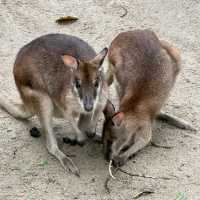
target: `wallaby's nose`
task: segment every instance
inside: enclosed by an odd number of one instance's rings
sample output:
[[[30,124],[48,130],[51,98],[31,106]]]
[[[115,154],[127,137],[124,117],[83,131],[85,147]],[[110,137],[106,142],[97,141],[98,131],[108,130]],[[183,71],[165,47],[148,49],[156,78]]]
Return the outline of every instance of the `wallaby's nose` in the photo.
[[[88,112],[92,111],[93,107],[93,98],[89,96],[85,96],[83,99],[83,102],[85,110]]]

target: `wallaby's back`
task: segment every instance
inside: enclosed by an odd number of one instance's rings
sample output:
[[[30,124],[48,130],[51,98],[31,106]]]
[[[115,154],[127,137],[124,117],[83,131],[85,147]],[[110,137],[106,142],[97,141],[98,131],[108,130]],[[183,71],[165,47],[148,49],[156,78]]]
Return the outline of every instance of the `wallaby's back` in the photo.
[[[119,112],[116,113],[108,101],[104,113],[106,117],[106,121],[104,124],[104,129],[103,139],[105,155],[114,162],[115,166],[121,166],[127,161],[129,157],[136,153],[147,145],[152,140],[152,122],[159,113],[173,86],[179,69],[179,57],[177,51],[166,42],[161,42],[155,34],[155,33],[149,30],[137,30],[120,33],[111,44],[109,51],[109,58],[111,71],[115,77],[117,89],[120,99]],[[113,80],[112,76],[108,77],[108,81]]]
[[[17,86],[20,92],[22,86],[27,86],[39,90],[48,92],[50,96],[59,98],[63,90],[68,89],[71,79],[71,72],[69,68],[62,62],[61,55],[66,54],[75,57],[77,60],[86,61],[94,58],[96,54],[92,47],[91,47],[84,41],[76,37],[68,35],[62,34],[48,34],[32,41],[21,49],[18,54],[14,66],[14,75]]]
[[[174,63],[175,57],[172,58],[170,54],[168,53],[169,49],[164,49],[156,35],[152,31],[148,30],[136,30],[122,33],[117,36],[112,43],[109,52],[109,59],[114,67],[114,73],[119,84],[121,88],[121,95],[120,110],[124,112],[130,112],[137,108],[146,109],[149,111],[150,108],[152,113],[157,112],[160,108],[167,96],[174,83],[175,78],[179,67],[175,61]]]

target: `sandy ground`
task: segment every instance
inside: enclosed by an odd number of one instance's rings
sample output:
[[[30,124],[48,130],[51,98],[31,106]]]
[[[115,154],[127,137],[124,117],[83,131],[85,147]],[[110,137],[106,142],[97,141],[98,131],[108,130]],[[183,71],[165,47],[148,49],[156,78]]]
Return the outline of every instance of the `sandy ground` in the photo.
[[[7,94],[9,99],[20,101],[13,79],[12,70],[14,59],[20,47],[38,36],[48,33],[57,32],[71,34],[79,36],[87,41],[98,51],[105,46],[109,45],[112,39],[121,31],[139,28],[153,28],[161,37],[173,42],[181,49],[183,60],[183,69],[169,100],[165,108],[168,112],[183,118],[193,123],[199,131],[195,132],[179,130],[165,124],[156,123],[154,127],[154,141],[159,144],[172,146],[172,149],[162,149],[149,146],[128,162],[123,169],[131,173],[154,177],[150,178],[132,177],[120,172],[117,173],[118,180],[111,180],[108,184],[110,194],[106,193],[104,183],[108,173],[107,163],[103,160],[102,146],[91,142],[82,148],[77,146],[62,145],[63,152],[74,155],[73,159],[81,170],[81,179],[65,172],[56,159],[47,153],[44,143],[44,138],[31,138],[27,127],[21,122],[14,119],[0,109],[0,200],[43,200],[50,199],[55,200],[78,199],[83,200],[87,199],[96,200],[131,200],[141,190],[148,188],[153,189],[155,193],[140,198],[145,200],[174,200],[179,192],[184,192],[190,200],[200,200],[200,138],[199,134],[200,106],[200,45],[199,41],[200,29],[200,2],[196,0],[120,0],[113,1],[107,0],[73,0],[69,1],[59,0],[0,0],[0,83],[1,93]],[[70,25],[60,26],[54,23],[55,19],[64,15],[73,15],[78,16],[80,20]],[[55,131],[59,136],[63,131],[62,127],[66,124],[55,122]],[[123,7],[127,9],[127,15],[123,17],[124,11]]]

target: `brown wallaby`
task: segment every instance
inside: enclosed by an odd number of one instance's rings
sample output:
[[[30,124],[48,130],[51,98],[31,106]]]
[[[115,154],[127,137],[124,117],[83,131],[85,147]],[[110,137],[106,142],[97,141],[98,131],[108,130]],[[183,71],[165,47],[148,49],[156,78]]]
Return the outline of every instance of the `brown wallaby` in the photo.
[[[61,117],[69,121],[73,128],[73,134],[70,139],[83,143],[86,138],[86,132],[89,136],[94,135],[96,125],[99,115],[103,110],[106,104],[107,96],[107,83],[101,70],[101,66],[107,53],[107,47],[98,54],[84,41],[76,37],[63,34],[50,34],[38,38],[23,47],[19,52],[16,58],[14,66],[14,78],[22,100],[23,104],[19,105],[15,105],[10,102],[6,102],[1,96],[0,101],[0,106],[13,116],[17,118],[26,119],[34,115],[38,116],[46,136],[46,144],[48,151],[60,161],[65,170],[69,170],[79,176],[79,170],[70,158],[65,155],[59,148],[52,128],[52,116]]]
[[[119,106],[119,110],[116,114],[114,107],[110,101],[108,101],[104,112],[106,120],[105,120],[103,132],[103,140],[105,156],[112,161],[117,166],[123,165],[127,160],[131,156],[146,146],[151,141],[152,135],[152,123],[155,118],[168,121],[170,123],[180,128],[193,129],[187,122],[170,115],[161,112],[161,108],[166,100],[180,70],[180,55],[178,50],[167,42],[159,40],[155,34],[155,33],[149,30],[137,30],[120,33],[112,42],[108,52],[109,66],[109,72],[108,83],[111,84],[114,76],[116,83],[116,87],[120,102]]]

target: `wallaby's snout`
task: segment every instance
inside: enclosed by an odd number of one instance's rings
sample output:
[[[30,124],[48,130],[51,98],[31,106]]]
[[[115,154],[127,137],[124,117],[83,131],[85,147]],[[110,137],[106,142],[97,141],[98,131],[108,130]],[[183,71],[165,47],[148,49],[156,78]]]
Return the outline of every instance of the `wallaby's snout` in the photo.
[[[84,109],[89,112],[93,110],[94,102],[94,97],[91,95],[86,95],[83,97],[83,101]]]
[[[77,95],[80,100],[81,101],[79,101],[82,107],[86,112],[90,112],[94,109],[95,101],[97,100],[97,96],[99,95],[101,84],[98,77],[100,75],[91,72],[90,77],[87,77],[87,79],[84,78],[86,78],[84,72],[83,73],[79,72],[77,72],[77,77],[75,78],[74,91]],[[81,77],[80,75],[81,73]]]
[[[95,79],[92,78],[85,86],[83,84],[82,95],[83,106],[86,111],[89,112],[93,110],[95,103],[97,99],[100,94],[102,84],[101,81],[100,75],[98,72],[96,76],[95,77],[94,75]]]

